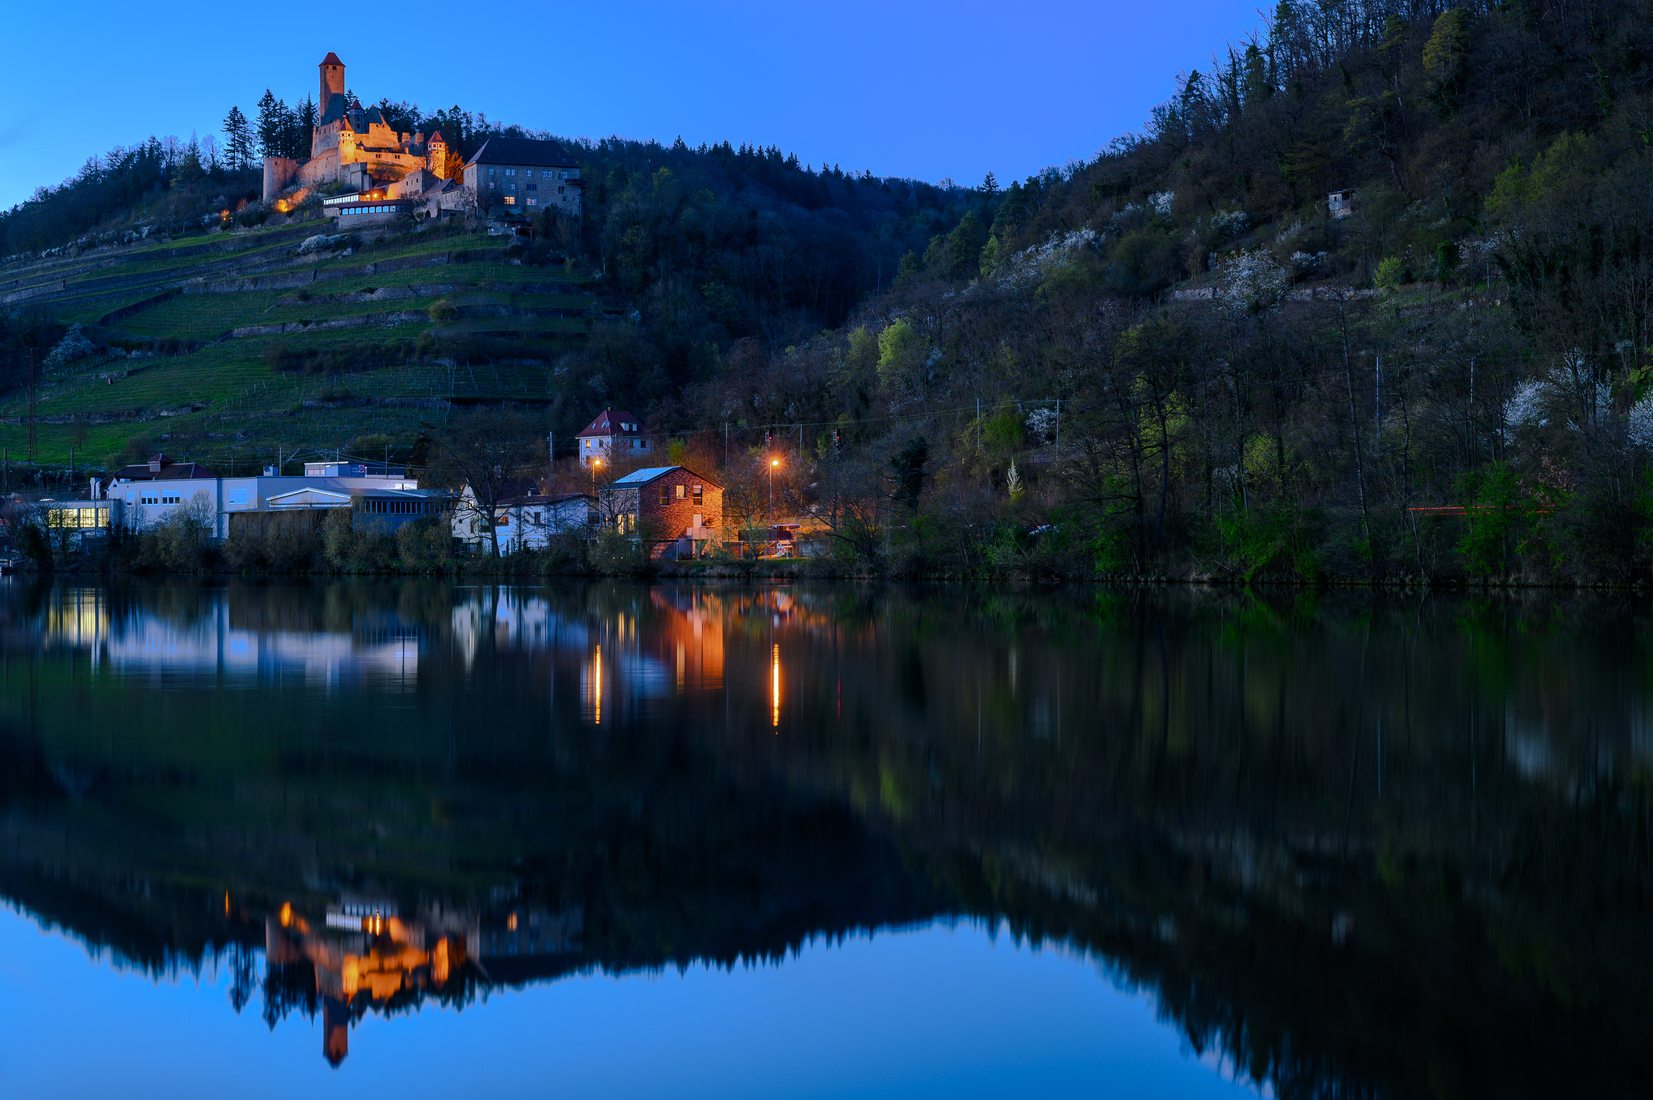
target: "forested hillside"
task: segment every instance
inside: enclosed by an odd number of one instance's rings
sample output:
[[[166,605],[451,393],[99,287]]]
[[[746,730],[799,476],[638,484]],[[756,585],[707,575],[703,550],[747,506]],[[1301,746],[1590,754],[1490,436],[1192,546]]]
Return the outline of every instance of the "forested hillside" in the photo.
[[[905,263],[900,281],[835,334],[773,354],[751,373],[726,372],[700,394],[692,421],[802,422],[822,510],[860,552],[979,570],[1320,577],[1497,576],[1554,579],[1645,577],[1653,557],[1648,323],[1653,300],[1653,9],[1630,2],[1462,4],[1379,1],[1279,4],[1265,33],[1190,73],[1146,129],[1074,171],[984,190],[981,207]],[[1353,191],[1348,217],[1331,216],[1332,192]]]
[[[564,439],[607,403],[635,409],[686,458],[729,482],[734,500],[754,498],[777,456],[784,509],[824,520],[842,556],[870,569],[1031,574],[1342,578],[1646,579],[1653,564],[1653,406],[1649,324],[1653,287],[1653,4],[1625,0],[1445,3],[1422,0],[1283,0],[1254,40],[1192,65],[1140,133],[1116,139],[1096,158],[1020,181],[949,190],[802,166],[778,151],[606,141],[581,148],[587,216],[576,224],[545,219],[521,260],[592,296],[578,329],[553,343],[483,351],[530,367],[509,399]],[[301,403],[266,410],[321,448],[378,432],[393,453],[417,458],[490,394],[480,391],[415,417],[366,406],[354,426],[311,417]],[[0,435],[18,432],[24,343],[50,349],[69,317],[45,300],[11,318]],[[263,446],[266,427],[207,407],[167,433],[193,451]],[[316,368],[341,391],[355,369],[400,370],[367,354],[333,358]],[[454,362],[434,311],[429,341],[406,362]],[[0,218],[10,248],[36,205]],[[135,450],[155,436],[141,418],[129,433]],[[172,192],[158,182],[137,203],[152,206]]]

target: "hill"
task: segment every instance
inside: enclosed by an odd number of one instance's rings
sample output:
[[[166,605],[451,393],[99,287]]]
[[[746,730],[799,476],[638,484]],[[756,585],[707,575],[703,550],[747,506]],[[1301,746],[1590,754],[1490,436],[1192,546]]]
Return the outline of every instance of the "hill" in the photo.
[[[352,451],[421,462],[429,439],[457,408],[502,401],[544,408],[548,426],[569,437],[609,400],[655,405],[720,371],[728,348],[805,338],[845,319],[867,292],[892,279],[901,253],[925,241],[967,197],[920,184],[806,168],[777,149],[672,146],[611,140],[581,147],[588,217],[577,221],[544,215],[531,247],[466,226],[408,226],[315,254],[299,253],[305,239],[332,231],[313,199],[291,212],[261,207],[250,175],[189,165],[189,152],[161,150],[135,200],[124,202],[133,154],[117,150],[92,171],[0,218],[9,239],[65,242],[13,256],[0,269],[0,441],[14,461],[28,455],[32,368],[36,460],[47,465],[105,465],[159,446],[228,468],[254,468],[294,453]],[[91,354],[51,354],[77,324]],[[60,215],[82,204],[104,211],[97,223]],[[465,129],[465,142],[479,144],[493,132],[524,133]]]

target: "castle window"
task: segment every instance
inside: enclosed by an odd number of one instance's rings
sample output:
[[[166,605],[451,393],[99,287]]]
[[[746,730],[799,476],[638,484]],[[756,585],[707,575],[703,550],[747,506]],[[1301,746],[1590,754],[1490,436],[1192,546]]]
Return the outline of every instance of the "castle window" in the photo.
[[[514,205],[516,202],[516,197],[513,195],[507,195],[503,197],[505,205]]]
[[[529,197],[527,200],[527,206],[537,206],[537,198]]]
[[[489,167],[487,173],[490,178],[495,176],[496,172],[495,168]]]
[[[533,183],[527,183],[525,189],[531,191],[537,191],[537,184]]]

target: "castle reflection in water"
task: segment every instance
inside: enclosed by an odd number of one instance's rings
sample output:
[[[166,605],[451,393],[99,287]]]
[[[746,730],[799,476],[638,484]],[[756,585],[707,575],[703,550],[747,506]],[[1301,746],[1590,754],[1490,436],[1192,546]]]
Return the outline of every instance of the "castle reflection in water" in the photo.
[[[431,906],[403,916],[392,901],[357,900],[328,904],[320,913],[308,914],[287,901],[263,919],[266,997],[320,1008],[324,1057],[336,1067],[349,1055],[350,1030],[368,1009],[391,1010],[420,1003],[427,998],[463,1001],[474,986],[556,975],[572,968],[578,960],[583,919],[578,908],[554,913],[535,908],[513,908],[486,921],[478,913]]]

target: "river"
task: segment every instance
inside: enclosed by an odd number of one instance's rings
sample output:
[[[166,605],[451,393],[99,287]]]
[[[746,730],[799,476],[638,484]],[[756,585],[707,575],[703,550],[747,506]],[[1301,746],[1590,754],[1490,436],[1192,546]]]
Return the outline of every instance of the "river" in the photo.
[[[1653,922],[1653,617],[1624,596],[1467,598],[1074,589],[1045,592],[568,583],[516,587],[433,582],[49,584],[9,577],[0,581],[0,1086],[6,1096],[599,1095],[705,1096],[1122,1095],[1188,1096],[1637,1095],[1652,1078]]]

